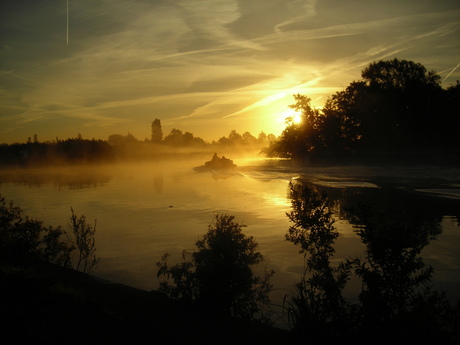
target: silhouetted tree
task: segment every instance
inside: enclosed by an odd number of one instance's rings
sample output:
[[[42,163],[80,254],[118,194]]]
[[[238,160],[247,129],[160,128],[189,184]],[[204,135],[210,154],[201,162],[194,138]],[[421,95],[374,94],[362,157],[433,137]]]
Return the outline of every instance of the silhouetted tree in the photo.
[[[29,260],[42,260],[59,265],[66,266],[70,266],[70,255],[74,247],[61,239],[65,233],[60,227],[56,228],[43,226],[43,222],[22,216],[22,209],[11,202],[7,204],[4,197],[0,196],[0,259],[15,262],[26,262]]]
[[[311,99],[299,94],[294,95],[295,103],[289,107],[301,113],[301,121],[298,123],[293,122],[292,119],[287,119],[287,126],[281,135],[278,141],[272,144],[266,151],[271,155],[283,157],[289,157],[297,159],[303,159],[311,156],[314,152],[321,151],[323,147],[320,131],[324,120],[322,115],[318,110],[311,107]]]
[[[193,145],[200,146],[205,145],[205,141],[201,138],[195,137],[192,133],[188,132],[183,133],[180,129],[172,129],[170,133],[164,138],[163,142],[168,145],[177,147],[184,146],[188,147]]]
[[[439,145],[440,134],[437,128],[442,117],[439,113],[442,105],[441,96],[440,77],[434,72],[429,72],[420,64],[405,60],[394,59],[387,61],[380,61],[372,63],[362,71],[362,80],[352,83],[343,91],[338,92],[327,101],[324,111],[332,128],[327,133],[328,142],[338,137],[340,141],[331,146],[343,145],[346,149],[351,143],[351,148],[363,151],[391,151],[435,147]],[[336,119],[335,122],[328,119]],[[345,137],[345,142],[341,141]]]
[[[164,143],[169,145],[176,146],[182,146],[184,143],[184,135],[182,131],[174,128],[170,132],[164,139]]]
[[[247,131],[245,132],[244,132],[241,138],[243,145],[250,146],[254,145],[257,143],[257,139],[249,132]]]
[[[183,256],[184,261],[171,267],[167,265],[167,253],[158,264],[158,277],[162,276],[167,279],[160,284],[160,289],[172,297],[183,301],[192,302],[218,313],[231,315],[242,318],[251,319],[261,312],[263,305],[269,304],[268,293],[271,289],[269,281],[274,272],[268,269],[263,277],[256,276],[253,270],[254,266],[260,264],[264,259],[261,253],[257,251],[257,244],[252,236],[245,236],[242,232],[244,225],[234,222],[234,217],[218,213],[208,227],[208,232],[204,235],[203,239],[196,242],[197,251],[191,252],[191,261],[185,261],[185,252]],[[172,278],[172,285],[168,282]]]
[[[364,109],[364,112],[368,113],[371,111],[365,108],[369,103],[364,92],[365,86],[364,82],[353,82],[344,90],[336,93],[327,100],[322,110],[324,114],[324,121],[321,130],[321,135],[326,150],[335,155],[353,153],[358,147],[359,142],[363,135],[361,127],[362,121],[359,114]]]
[[[163,134],[162,130],[161,123],[160,119],[156,119],[152,122],[151,129],[151,142],[156,143],[161,143],[161,142],[163,138]]]
[[[240,143],[242,139],[242,137],[236,130],[232,130],[229,134],[228,138],[231,144],[235,145]]]
[[[125,136],[124,136],[120,134],[113,134],[108,137],[108,142],[112,145],[120,146],[125,145],[136,143],[138,143],[138,140],[130,133],[129,133]]]
[[[296,103],[290,107],[302,112],[303,122],[296,124],[289,121],[280,139],[265,151],[268,155],[297,158],[302,157],[343,157],[343,155],[384,153],[388,155],[404,151],[422,151],[451,148],[459,150],[459,145],[454,145],[456,131],[452,129],[459,126],[451,126],[459,123],[458,116],[454,115],[460,98],[454,89],[444,91],[440,85],[440,77],[434,71],[429,71],[421,64],[405,60],[393,59],[393,60],[373,62],[362,71],[362,79],[351,83],[345,90],[338,92],[328,99],[321,110],[311,109],[309,97],[294,95]]]
[[[95,253],[96,249],[95,242],[96,220],[94,226],[88,225],[86,221],[86,215],[77,216],[71,207],[71,214],[69,223],[69,227],[72,229],[73,238],[68,238],[75,246],[78,252],[78,257],[75,268],[76,270],[80,270],[85,273],[88,273],[94,270],[99,260]]]
[[[449,149],[455,151],[459,149],[459,140],[458,142],[460,123],[460,117],[458,114],[460,102],[460,81],[457,80],[456,84],[448,87],[444,93],[444,97],[442,110],[445,120],[439,122],[440,127],[440,131],[443,135],[442,140],[446,145]]]

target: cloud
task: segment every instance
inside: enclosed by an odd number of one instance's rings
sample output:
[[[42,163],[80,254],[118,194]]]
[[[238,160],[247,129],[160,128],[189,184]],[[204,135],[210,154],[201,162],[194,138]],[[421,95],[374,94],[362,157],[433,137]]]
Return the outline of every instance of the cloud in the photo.
[[[458,64],[444,77],[442,81],[444,82],[445,80],[449,78],[449,77],[454,71],[460,67],[460,63]]]
[[[279,34],[283,32],[283,28],[286,28],[294,24],[307,21],[310,18],[314,17],[316,14],[316,10],[317,0],[297,0],[299,1],[294,1],[289,5],[294,11],[295,15],[288,19],[278,24],[274,28],[275,32]],[[301,11],[297,11],[300,7]]]
[[[385,58],[400,57],[424,63],[428,69],[441,69],[448,78],[456,78],[459,51],[460,9],[448,7],[448,2],[422,7],[416,2],[393,1],[389,6],[373,0],[363,4],[356,2],[301,0],[211,0],[189,1],[100,0],[70,1],[70,28],[69,47],[65,43],[65,3],[55,8],[44,2],[34,2],[30,8],[19,6],[13,0],[9,0],[15,11],[1,17],[6,19],[0,24],[4,36],[0,82],[3,86],[0,113],[2,124],[25,123],[39,124],[55,118],[74,119],[76,125],[112,125],[140,122],[160,113],[164,120],[177,121],[177,125],[207,120],[244,122],[239,120],[283,102],[292,93],[302,93],[324,99],[360,76],[360,72],[369,62]],[[50,25],[42,25],[42,13]],[[30,23],[22,24],[25,17]]]
[[[222,117],[226,118],[245,113],[263,106],[269,105],[270,104],[287,96],[285,92],[281,92],[281,93],[271,95],[266,97],[261,100],[254,103],[238,111],[228,115]]]

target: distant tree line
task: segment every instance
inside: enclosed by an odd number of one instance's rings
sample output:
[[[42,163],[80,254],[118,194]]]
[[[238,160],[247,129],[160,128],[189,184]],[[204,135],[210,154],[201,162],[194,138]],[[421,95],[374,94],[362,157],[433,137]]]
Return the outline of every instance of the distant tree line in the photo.
[[[34,140],[26,143],[17,143],[9,145],[5,144],[0,145],[0,166],[5,165],[12,165],[23,166],[34,165],[57,164],[82,163],[87,163],[113,160],[114,156],[114,151],[112,146],[106,141],[93,139],[87,140],[80,138],[71,138],[64,140],[56,139],[55,141],[39,142],[36,134]]]
[[[74,164],[102,162],[103,163],[129,159],[146,159],[162,157],[170,154],[176,149],[199,150],[208,149],[212,151],[221,149],[240,150],[259,150],[270,145],[277,138],[272,134],[260,133],[257,138],[248,132],[240,134],[235,130],[231,131],[227,137],[222,137],[217,141],[207,142],[191,133],[174,128],[164,138],[160,119],[155,119],[152,123],[152,133],[150,139],[140,140],[130,133],[126,135],[118,134],[111,134],[106,141],[93,139],[89,140],[83,138],[79,133],[77,137],[63,140],[57,138],[52,141],[40,142],[36,134],[25,143],[5,144],[0,144],[0,166],[24,166],[54,164]]]
[[[271,144],[271,143],[276,141],[276,137],[272,134],[267,134],[262,131],[259,134],[257,138],[247,131],[242,134],[239,133],[235,130],[231,130],[227,138],[224,136],[217,140],[210,143],[205,142],[202,138],[194,136],[192,133],[188,132],[183,133],[181,130],[173,128],[168,135],[163,138],[163,133],[160,119],[155,119],[152,123],[151,143],[164,144],[170,146],[205,146],[214,145],[212,146],[220,145],[226,147],[251,147],[262,148]]]
[[[295,102],[291,107],[300,113],[302,119],[299,124],[288,118],[286,127],[279,139],[264,151],[270,156],[289,157],[296,159],[333,159],[376,155],[389,156],[402,153],[424,153],[432,151],[453,152],[458,154],[460,147],[458,139],[460,120],[458,113],[458,104],[460,100],[460,82],[443,90],[440,84],[441,77],[432,71],[427,71],[422,64],[406,60],[392,59],[394,60],[373,62],[362,71],[360,80],[351,82],[349,86],[329,97],[322,109],[316,109],[311,106],[311,99],[305,95],[294,95]]]

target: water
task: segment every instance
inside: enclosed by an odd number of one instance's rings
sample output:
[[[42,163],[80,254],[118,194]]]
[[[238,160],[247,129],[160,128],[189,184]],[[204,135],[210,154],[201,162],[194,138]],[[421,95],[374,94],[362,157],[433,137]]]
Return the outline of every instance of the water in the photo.
[[[273,301],[278,304],[297,280],[303,268],[303,261],[297,247],[286,241],[284,236],[290,224],[285,214],[290,210],[290,201],[287,197],[289,182],[293,179],[304,178],[328,193],[332,199],[342,200],[345,192],[356,191],[376,200],[381,200],[385,189],[402,192],[411,197],[405,202],[440,220],[442,233],[422,251],[425,262],[435,268],[434,284],[447,290],[451,301],[460,299],[460,169],[427,167],[405,168],[331,167],[327,168],[301,168],[279,165],[265,161],[235,161],[240,168],[236,174],[197,173],[191,168],[203,162],[195,160],[186,160],[179,162],[143,163],[102,166],[91,166],[55,169],[6,170],[0,171],[0,194],[23,209],[25,214],[43,221],[47,225],[67,227],[71,207],[77,215],[85,214],[89,223],[97,220],[96,246],[100,262],[94,274],[102,278],[147,290],[157,289],[156,264],[165,252],[171,254],[171,262],[179,261],[183,250],[193,250],[195,242],[205,233],[214,214],[220,212],[234,215],[237,222],[247,224],[244,234],[256,237],[261,252],[269,261],[269,267],[275,270]],[[335,246],[334,262],[363,255],[365,248],[347,218],[337,214],[336,226],[340,234]],[[384,195],[394,206],[401,198],[391,192]],[[355,298],[358,287],[351,284],[346,291],[350,298]]]

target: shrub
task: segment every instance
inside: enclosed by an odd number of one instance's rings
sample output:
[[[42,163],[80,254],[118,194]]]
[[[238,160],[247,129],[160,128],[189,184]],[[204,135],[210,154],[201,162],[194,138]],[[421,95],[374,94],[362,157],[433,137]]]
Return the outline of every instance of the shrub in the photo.
[[[69,238],[78,251],[78,258],[75,269],[87,273],[93,271],[96,267],[99,260],[95,253],[96,249],[95,244],[96,220],[94,226],[94,227],[87,224],[85,215],[77,216],[71,207],[71,213],[69,225],[72,231],[73,239]]]
[[[197,251],[190,253],[183,252],[183,262],[170,267],[167,264],[168,254],[164,255],[161,261],[157,263],[158,269],[157,277],[163,276],[165,280],[160,283],[160,290],[166,293],[170,297],[202,306],[220,314],[225,314],[248,319],[255,319],[256,315],[263,313],[263,307],[268,305],[269,301],[268,294],[271,290],[270,279],[275,272],[267,269],[263,277],[258,276],[253,272],[253,267],[263,262],[264,258],[260,252],[256,251],[258,245],[252,236],[248,237],[241,232],[244,225],[234,222],[234,216],[223,214],[218,214],[208,227],[208,232],[204,235],[203,239],[196,242]],[[191,256],[190,261],[186,260],[186,254]]]
[[[38,259],[64,266],[70,266],[70,255],[74,248],[71,244],[61,240],[62,236],[66,233],[59,227],[55,228],[51,227],[44,227],[42,222],[22,216],[22,209],[16,206],[11,202],[7,204],[4,197],[0,196],[0,257],[2,260],[17,261],[21,261],[33,259]]]

